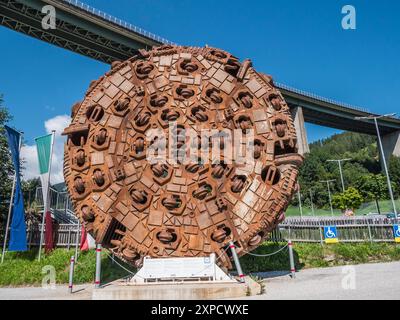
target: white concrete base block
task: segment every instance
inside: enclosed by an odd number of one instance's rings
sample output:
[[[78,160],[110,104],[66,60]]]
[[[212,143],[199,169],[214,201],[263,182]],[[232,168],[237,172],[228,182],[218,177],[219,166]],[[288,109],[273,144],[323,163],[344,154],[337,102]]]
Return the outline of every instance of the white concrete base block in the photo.
[[[172,283],[174,282],[158,283],[135,284],[119,281],[111,284],[103,288],[93,290],[92,297],[93,300],[197,300],[224,299],[239,298],[251,295],[261,294],[261,286],[250,278],[245,276],[245,283],[235,282],[188,282]]]

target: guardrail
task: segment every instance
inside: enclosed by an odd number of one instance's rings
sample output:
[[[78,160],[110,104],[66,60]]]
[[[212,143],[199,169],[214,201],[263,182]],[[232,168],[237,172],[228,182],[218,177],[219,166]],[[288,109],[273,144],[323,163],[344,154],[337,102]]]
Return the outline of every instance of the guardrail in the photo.
[[[156,35],[132,24],[115,17],[97,9],[77,0],[61,0],[68,4],[78,8],[97,17],[101,18],[108,22],[112,23],[118,26],[134,32],[158,42],[164,44],[174,44],[174,43],[162,37]]]

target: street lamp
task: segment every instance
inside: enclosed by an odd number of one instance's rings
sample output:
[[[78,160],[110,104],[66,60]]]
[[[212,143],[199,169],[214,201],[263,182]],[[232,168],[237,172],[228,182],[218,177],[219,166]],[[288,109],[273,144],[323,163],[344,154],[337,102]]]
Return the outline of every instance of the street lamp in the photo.
[[[324,180],[319,182],[324,183],[328,184],[327,185],[328,192],[329,198],[329,200],[331,212],[332,217],[334,215],[332,203],[332,199],[331,195],[330,184],[331,182],[335,182],[335,180]]]
[[[388,188],[390,195],[392,203],[394,213],[397,217],[397,211],[392,189],[391,182],[390,178],[387,164],[386,159],[384,152],[379,129],[378,120],[379,119],[387,117],[393,117],[397,114],[395,113],[391,113],[393,114],[388,114],[380,116],[376,116],[372,115],[364,117],[355,117],[355,120],[373,120],[376,128],[379,146],[382,159],[386,176],[387,180]]]
[[[313,201],[313,196],[312,189],[309,190],[310,195],[311,207],[312,211],[312,215],[315,216],[315,213]]]
[[[303,217],[302,202],[301,197],[300,186],[299,186],[297,194],[298,195],[299,207],[301,219]]]
[[[343,192],[345,192],[345,186],[344,181],[342,168],[342,164],[343,162],[353,160],[349,158],[346,159],[340,159],[336,160],[332,159],[333,160],[327,160],[327,162],[337,162],[339,166],[339,168],[341,180]]]

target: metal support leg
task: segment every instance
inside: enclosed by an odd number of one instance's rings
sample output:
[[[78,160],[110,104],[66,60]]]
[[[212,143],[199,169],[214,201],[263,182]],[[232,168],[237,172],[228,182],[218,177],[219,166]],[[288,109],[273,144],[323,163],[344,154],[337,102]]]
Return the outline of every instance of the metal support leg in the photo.
[[[296,273],[294,261],[293,249],[292,242],[290,239],[288,242],[289,253],[290,269],[291,276],[294,280],[295,276],[295,271]]]
[[[239,259],[236,252],[234,243],[231,241],[230,240],[229,247],[231,250],[231,251],[234,261],[238,274],[239,274],[240,282],[245,283],[244,276],[240,263]]]
[[[96,265],[95,284],[95,288],[100,288],[101,278],[101,254],[102,248],[101,244],[97,244],[96,249]]]

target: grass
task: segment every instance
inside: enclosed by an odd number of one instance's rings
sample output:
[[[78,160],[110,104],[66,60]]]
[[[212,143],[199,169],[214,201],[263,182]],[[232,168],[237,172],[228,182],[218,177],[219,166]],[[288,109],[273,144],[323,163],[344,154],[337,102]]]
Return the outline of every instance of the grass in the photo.
[[[294,250],[296,269],[327,267],[352,264],[379,262],[400,261],[400,245],[381,243],[340,244],[327,245],[294,243]],[[12,286],[41,285],[42,281],[46,274],[42,273],[42,268],[49,265],[54,267],[56,274],[56,284],[63,284],[68,283],[69,265],[69,259],[74,254],[74,250],[56,249],[51,253],[44,256],[40,263],[37,259],[37,251],[31,251],[19,253],[7,253],[4,263],[0,267],[0,286]],[[287,248],[279,253],[270,257],[258,257],[247,255],[240,259],[243,270],[247,273],[289,270],[289,260]],[[75,268],[74,283],[93,283],[95,271],[95,250],[81,253]],[[111,261],[103,251],[102,262],[102,284],[107,283],[130,274]],[[286,244],[264,243],[253,253],[264,254],[275,252]],[[122,262],[122,264],[132,272],[136,271]]]
[[[40,285],[46,273],[42,273],[42,268],[49,265],[54,267],[56,274],[56,284],[68,283],[69,271],[69,265],[70,257],[75,254],[74,250],[56,249],[52,253],[43,255],[40,263],[37,259],[37,251],[17,252],[11,252],[6,254],[4,262],[0,267],[0,286]],[[75,265],[74,284],[85,283],[89,283],[94,282],[95,268],[95,250],[80,253],[78,261]],[[111,260],[103,251],[102,258],[102,283],[106,283],[110,281],[118,279],[128,275],[128,272],[112,264]],[[135,271],[130,268],[122,263],[122,264],[133,272]]]
[[[359,243],[355,244],[343,243],[329,245],[297,243],[293,244],[294,251],[296,270],[308,268],[316,268],[355,264],[381,262],[400,261],[400,245],[381,243]],[[241,264],[246,273],[256,272],[290,270],[288,252],[287,248],[276,255],[269,257],[257,257],[248,255],[241,258]],[[267,254],[275,252],[286,243],[278,244],[265,243],[255,250],[254,253],[261,254]]]
[[[359,209],[355,212],[357,216],[365,215],[371,213],[378,213],[377,208],[375,202],[369,202],[371,203],[366,203]],[[382,215],[393,212],[392,205],[390,200],[383,200],[379,202],[380,207]],[[299,207],[291,206],[286,210],[286,216],[300,216],[300,212]],[[315,208],[315,216],[331,216],[331,212],[330,209],[325,209]],[[303,216],[313,216],[312,209],[306,206],[303,206]],[[341,216],[344,214],[340,210],[334,209],[334,216]],[[397,208],[400,208],[400,199],[395,201]]]

